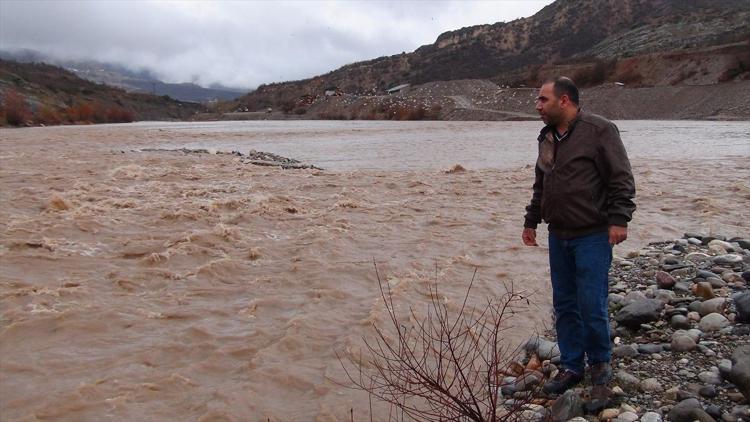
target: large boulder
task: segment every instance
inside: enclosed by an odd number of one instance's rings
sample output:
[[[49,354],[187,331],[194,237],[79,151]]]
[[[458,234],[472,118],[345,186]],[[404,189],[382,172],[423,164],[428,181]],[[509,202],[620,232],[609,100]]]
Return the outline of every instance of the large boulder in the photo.
[[[729,374],[729,379],[742,393],[746,399],[750,400],[750,345],[746,345],[738,348],[732,353],[732,368]]]
[[[556,399],[551,408],[552,418],[554,422],[563,421],[567,421],[576,417],[580,417],[584,415],[582,399],[576,391],[571,389],[567,391],[561,396]]]
[[[658,320],[664,305],[662,301],[654,299],[646,299],[631,303],[624,307],[616,314],[615,319],[619,324],[632,328],[639,328],[641,324],[644,324]]]
[[[679,422],[693,422],[693,412],[696,408],[702,410],[700,403],[697,398],[690,398],[683,400],[672,408],[668,415],[670,421]]]
[[[739,294],[740,295],[734,296],[733,300],[738,314],[738,318],[740,322],[750,323],[750,291]]]

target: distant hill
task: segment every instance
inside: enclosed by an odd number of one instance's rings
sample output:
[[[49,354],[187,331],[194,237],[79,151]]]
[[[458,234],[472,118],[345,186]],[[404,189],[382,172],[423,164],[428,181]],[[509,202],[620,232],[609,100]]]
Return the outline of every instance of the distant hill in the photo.
[[[135,72],[121,65],[90,60],[86,61],[64,60],[56,59],[33,50],[25,49],[14,51],[0,51],[0,59],[15,61],[25,63],[46,63],[62,67],[74,73],[80,77],[98,83],[119,87],[129,92],[150,93],[156,95],[167,95],[177,100],[204,103],[219,100],[233,100],[248,92],[248,90],[235,89],[219,86],[205,88],[192,83],[167,83],[160,80],[146,70],[139,72]]]
[[[557,0],[529,18],[464,28],[441,34],[433,44],[423,46],[412,52],[350,64],[326,74],[303,80],[263,85],[253,92],[223,106],[226,111],[258,111],[266,109],[293,108],[303,97],[308,104],[334,86],[345,95],[383,95],[388,88],[403,84],[420,85],[430,82],[469,79],[484,79],[501,86],[536,86],[544,77],[562,73],[573,77],[583,87],[618,81],[636,87],[716,84],[736,80],[750,79],[750,24],[750,0]]]
[[[127,92],[122,89],[92,82],[81,78],[69,71],[52,65],[37,63],[21,63],[12,61],[0,60],[0,124],[25,125],[30,123],[43,124],[124,122],[136,120],[183,120],[189,118],[198,112],[203,111],[205,107],[199,104],[175,100],[166,96]]]

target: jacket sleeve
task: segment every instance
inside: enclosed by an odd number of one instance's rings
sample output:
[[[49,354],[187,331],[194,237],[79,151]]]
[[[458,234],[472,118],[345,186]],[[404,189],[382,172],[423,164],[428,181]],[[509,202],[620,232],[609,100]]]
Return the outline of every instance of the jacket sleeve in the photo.
[[[531,228],[536,229],[538,224],[541,223],[541,203],[544,173],[537,164],[535,167],[535,181],[533,185],[533,194],[530,203],[526,206],[526,210],[524,226],[526,228]]]
[[[632,219],[632,215],[636,208],[633,198],[635,197],[635,184],[629,160],[618,130],[614,124],[610,124],[603,129],[601,140],[601,152],[602,158],[599,169],[605,180],[607,192],[607,202],[608,224],[626,227],[628,222]]]

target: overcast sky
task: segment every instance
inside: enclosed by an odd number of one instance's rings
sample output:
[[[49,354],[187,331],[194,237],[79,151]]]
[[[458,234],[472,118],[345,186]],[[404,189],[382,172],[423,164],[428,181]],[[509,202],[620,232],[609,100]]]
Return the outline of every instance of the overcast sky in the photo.
[[[0,0],[0,50],[27,48],[65,59],[92,59],[123,64],[134,70],[147,69],[166,82],[194,82],[205,86],[215,83],[237,87],[253,88],[262,83],[301,79],[324,73],[352,62],[411,51],[422,45],[432,43],[440,33],[466,26],[512,20],[533,15],[552,0],[438,1],[156,1],[128,1]]]

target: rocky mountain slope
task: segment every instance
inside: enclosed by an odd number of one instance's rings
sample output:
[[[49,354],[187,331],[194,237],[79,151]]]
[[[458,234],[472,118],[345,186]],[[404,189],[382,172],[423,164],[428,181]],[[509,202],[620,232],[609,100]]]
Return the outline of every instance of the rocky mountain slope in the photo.
[[[326,89],[334,87],[349,95],[383,95],[388,88],[402,84],[420,85],[428,82],[464,79],[484,79],[501,86],[534,86],[547,75],[562,73],[572,76],[583,86],[592,86],[607,82],[621,81],[631,86],[651,86],[693,84],[714,84],[750,78],[750,25],[750,2],[743,0],[713,1],[705,0],[558,0],[533,16],[506,23],[473,26],[441,34],[433,44],[421,47],[413,52],[351,64],[323,75],[304,80],[266,85],[226,106],[226,111],[278,108],[298,103],[301,96],[321,96]]]
[[[128,93],[121,89],[96,83],[80,78],[71,72],[55,66],[43,64],[22,63],[0,60],[0,125],[5,124],[15,125],[75,123],[91,122],[98,123],[140,120],[180,120],[185,119],[204,109],[200,104],[177,101],[168,97],[148,94]]]

